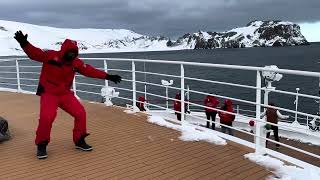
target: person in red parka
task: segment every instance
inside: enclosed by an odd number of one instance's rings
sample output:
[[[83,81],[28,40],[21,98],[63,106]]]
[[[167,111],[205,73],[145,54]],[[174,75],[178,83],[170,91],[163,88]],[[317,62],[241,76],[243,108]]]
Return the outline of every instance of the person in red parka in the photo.
[[[207,120],[207,126],[205,127],[210,128],[210,117],[212,120],[212,129],[215,130],[215,122],[217,111],[213,109],[210,108],[217,108],[217,107],[219,103],[219,101],[216,97],[209,95],[207,96],[206,97],[204,101],[204,105],[206,106],[205,111],[208,122]]]
[[[227,113],[225,113],[228,112],[233,113],[233,104],[231,100],[227,99],[224,104],[222,108],[220,109],[223,110],[219,112],[220,122],[222,124],[227,126],[231,126],[232,127],[233,122],[235,118],[235,115]],[[231,128],[227,127],[221,126],[221,129],[223,133],[226,133],[227,130],[229,135],[234,135],[233,130]],[[225,112],[221,112],[223,111],[227,111]]]
[[[181,101],[180,103],[181,98],[181,94],[179,93],[177,94],[176,95],[174,103],[174,110],[178,120],[181,121],[181,112],[180,114],[181,110]]]
[[[40,114],[38,126],[36,133],[35,143],[37,146],[37,155],[38,159],[43,159],[47,158],[46,148],[50,140],[50,134],[52,126],[57,114],[58,107],[62,109],[74,117],[73,141],[74,141],[76,148],[85,151],[91,151],[92,147],[85,142],[85,137],[89,135],[86,128],[86,113],[84,107],[77,99],[71,89],[74,77],[77,72],[88,77],[102,79],[106,79],[118,84],[121,80],[121,77],[117,75],[111,75],[97,69],[85,63],[78,58],[78,49],[77,42],[72,40],[66,39],[63,43],[60,51],[56,51],[52,50],[44,51],[32,45],[27,39],[28,35],[24,35],[21,31],[17,31],[14,37],[19,43],[22,48],[29,58],[42,63],[42,66],[37,93],[40,97]]]
[[[180,102],[181,98],[181,94],[180,93],[176,94],[176,95],[174,103],[174,110],[178,120],[181,121],[181,100]],[[188,106],[188,100],[186,100],[185,103],[185,113],[189,113],[190,115],[190,110],[189,112],[187,108]]]
[[[140,96],[138,99],[138,102],[136,102],[136,106],[138,107],[140,111],[146,111],[144,104],[145,106],[145,97],[144,96]]]

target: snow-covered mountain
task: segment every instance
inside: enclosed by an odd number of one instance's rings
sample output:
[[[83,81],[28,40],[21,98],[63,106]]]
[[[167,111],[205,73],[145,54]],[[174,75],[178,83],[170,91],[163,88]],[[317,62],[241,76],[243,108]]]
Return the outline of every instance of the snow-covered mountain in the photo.
[[[181,48],[177,47],[173,48],[167,46],[168,39],[163,37],[151,37],[139,34],[129,30],[121,29],[73,29],[55,28],[8,21],[0,20],[0,56],[11,55],[24,55],[19,45],[13,37],[15,32],[18,30],[22,30],[23,32],[28,34],[28,40],[36,46],[46,49],[52,49],[59,50],[62,43],[66,38],[69,38],[77,41],[80,49],[80,53],[121,52],[138,51],[147,51],[170,50],[177,50]]]
[[[182,49],[201,49],[245,47],[300,45],[306,45],[308,42],[301,33],[298,25],[289,22],[273,21],[254,21],[250,23],[245,27],[233,29],[229,31],[219,33],[215,32],[205,32],[201,31],[197,33],[187,34],[181,37],[176,41],[172,41],[165,37],[152,37],[139,34],[129,30],[121,29],[69,29],[48,27],[8,21],[0,20],[0,56],[13,55],[24,55],[19,45],[13,37],[16,30],[21,30],[29,35],[28,40],[35,45],[44,49],[52,49],[59,50],[62,42],[67,38],[78,41],[80,53],[124,52],[141,51],[181,50]]]
[[[290,22],[276,21],[251,21],[247,26],[233,29],[225,32],[206,32],[200,31],[196,33],[190,34],[186,34],[178,39],[176,42],[169,42],[168,45],[172,47],[179,46],[183,46],[183,48],[192,49],[202,49],[225,48],[231,48],[254,47],[279,46],[309,45],[309,43],[306,39],[301,33],[299,25]]]

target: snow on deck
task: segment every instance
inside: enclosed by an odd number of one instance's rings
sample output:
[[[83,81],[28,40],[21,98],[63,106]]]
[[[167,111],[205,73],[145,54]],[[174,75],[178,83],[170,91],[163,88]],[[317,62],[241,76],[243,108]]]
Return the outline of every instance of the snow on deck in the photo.
[[[51,142],[48,147],[48,159],[40,161],[36,159],[35,154],[34,138],[39,108],[39,98],[33,95],[21,94],[9,92],[0,92],[0,102],[1,116],[9,121],[13,139],[0,145],[0,162],[5,165],[0,167],[3,173],[0,178],[9,179],[152,179],[198,179],[264,179],[272,174],[264,168],[247,159],[243,156],[253,151],[249,148],[230,142],[225,145],[215,145],[204,141],[190,142],[179,140],[180,132],[153,124],[147,121],[147,116],[139,113],[134,115],[124,113],[122,108],[107,108],[103,105],[84,102],[87,111],[88,121],[88,130],[91,134],[87,139],[89,144],[93,145],[94,149],[92,152],[80,152],[74,149],[72,138],[73,119],[60,110],[52,130]]]

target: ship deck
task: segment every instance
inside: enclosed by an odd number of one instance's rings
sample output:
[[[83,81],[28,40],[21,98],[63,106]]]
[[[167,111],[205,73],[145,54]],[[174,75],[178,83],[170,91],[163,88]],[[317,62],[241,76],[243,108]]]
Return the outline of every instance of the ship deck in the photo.
[[[244,158],[244,154],[253,152],[253,150],[238,144],[230,142],[224,146],[215,145],[205,142],[185,142],[178,139],[180,132],[148,123],[146,115],[138,113],[134,115],[124,113],[122,108],[113,107],[108,108],[101,104],[95,104],[87,102],[83,102],[87,111],[88,123],[88,129],[91,134],[86,140],[95,148],[92,152],[81,152],[76,150],[72,142],[72,136],[73,120],[69,115],[59,110],[57,117],[52,130],[51,142],[48,147],[48,160],[36,160],[34,138],[38,119],[39,103],[39,96],[5,92],[0,92],[0,102],[1,116],[8,120],[13,138],[9,141],[0,144],[0,158],[2,175],[0,179],[122,179],[264,179],[273,174],[264,168]]]

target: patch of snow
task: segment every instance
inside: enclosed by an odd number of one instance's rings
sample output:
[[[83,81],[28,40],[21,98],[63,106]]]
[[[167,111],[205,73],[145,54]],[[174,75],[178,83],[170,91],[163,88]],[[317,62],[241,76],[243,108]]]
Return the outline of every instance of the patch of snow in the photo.
[[[124,110],[125,113],[130,114],[135,114],[137,112],[130,110]]]
[[[265,167],[275,173],[275,177],[270,177],[270,179],[292,180],[306,180],[304,179],[313,180],[319,180],[320,178],[320,169],[315,167],[305,168],[305,169],[295,166],[287,165],[282,161],[267,155],[261,155],[253,153],[249,153],[251,154],[246,154],[245,157],[246,158],[260,165]]]
[[[181,136],[179,138],[180,140],[187,141],[201,141],[201,140],[205,141],[219,145],[227,145],[226,140],[223,139],[218,136],[217,136],[215,132],[210,130],[199,130],[196,128],[198,127],[186,122],[181,125],[174,124],[167,121],[161,117],[153,115],[148,118],[148,122],[161,126],[173,129],[181,132]]]

